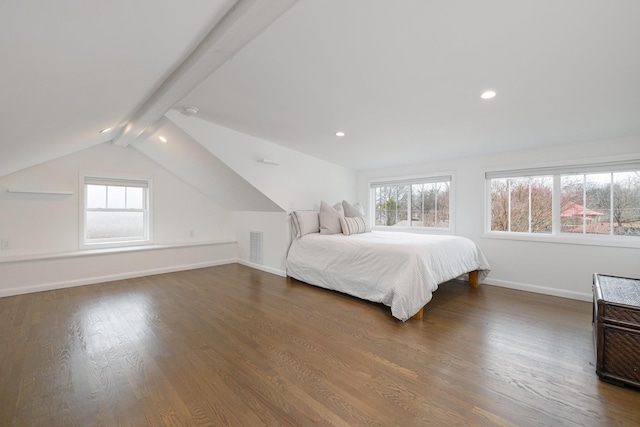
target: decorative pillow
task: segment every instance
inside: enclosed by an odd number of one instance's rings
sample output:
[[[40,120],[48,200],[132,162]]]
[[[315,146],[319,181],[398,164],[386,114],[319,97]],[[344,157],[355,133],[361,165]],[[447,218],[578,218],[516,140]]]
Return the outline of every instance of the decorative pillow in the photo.
[[[342,231],[344,235],[358,234],[362,233],[371,232],[371,229],[368,221],[365,216],[359,216],[355,217],[340,217],[339,220],[341,225]]]
[[[319,218],[320,234],[338,234],[342,232],[341,226],[339,218],[344,216],[342,210],[342,206],[341,202],[333,206],[324,201],[321,201],[320,206]]]
[[[362,206],[359,202],[357,202],[353,205],[348,202],[344,200],[343,199],[342,204],[344,211],[344,216],[347,217],[352,217],[365,216],[365,214],[364,210]]]
[[[319,217],[317,211],[293,211],[292,214],[292,218],[297,237],[301,237],[307,234],[319,232]]]

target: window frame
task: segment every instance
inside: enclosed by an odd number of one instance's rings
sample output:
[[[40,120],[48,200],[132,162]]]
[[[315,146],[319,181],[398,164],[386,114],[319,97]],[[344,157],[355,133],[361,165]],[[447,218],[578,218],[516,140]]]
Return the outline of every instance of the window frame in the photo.
[[[630,236],[603,234],[575,233],[561,232],[561,179],[563,175],[579,175],[601,173],[612,173],[630,171],[640,171],[640,160],[636,157],[620,157],[596,160],[589,162],[573,163],[569,162],[507,170],[501,169],[485,170],[485,195],[484,200],[485,204],[484,233],[483,237],[487,238],[569,244],[633,248],[640,248],[640,236]],[[491,230],[492,216],[491,205],[492,179],[507,178],[534,177],[532,176],[551,176],[553,183],[552,208],[552,233],[539,233],[504,231],[497,231]]]
[[[153,243],[152,190],[152,177],[136,175],[116,174],[81,172],[79,180],[79,248],[84,249],[112,248],[149,245]],[[142,212],[144,220],[143,231],[143,236],[96,239],[86,239],[86,218],[87,212]],[[87,208],[87,185],[113,185],[143,188],[143,207],[139,209],[113,208],[95,209]]]
[[[444,172],[405,176],[383,177],[368,180],[369,200],[369,220],[372,229],[384,231],[402,231],[415,233],[432,234],[445,234],[450,235],[455,234],[455,175],[453,171],[448,171]],[[439,227],[394,226],[375,225],[375,188],[386,185],[404,185],[444,182],[448,180],[449,184],[449,228]],[[407,215],[411,215],[411,203],[409,202]],[[410,199],[412,194],[409,194]]]

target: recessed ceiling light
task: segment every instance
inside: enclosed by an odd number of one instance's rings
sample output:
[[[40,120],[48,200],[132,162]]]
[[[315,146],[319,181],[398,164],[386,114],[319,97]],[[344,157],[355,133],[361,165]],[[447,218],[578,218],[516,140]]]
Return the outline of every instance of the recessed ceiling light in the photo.
[[[168,142],[167,138],[166,138],[163,136],[159,136],[158,138],[161,142],[166,143]]]
[[[345,133],[341,131],[337,131],[335,135],[338,137],[344,137],[345,135]]]
[[[113,129],[110,127],[106,128],[105,128],[99,131],[99,133],[105,133],[110,131]]]
[[[192,116],[196,115],[199,111],[199,109],[197,107],[193,106],[185,106],[182,110],[182,114],[186,116]]]
[[[491,99],[495,97],[496,96],[496,92],[492,90],[487,90],[481,94],[481,98],[486,100],[487,99]]]

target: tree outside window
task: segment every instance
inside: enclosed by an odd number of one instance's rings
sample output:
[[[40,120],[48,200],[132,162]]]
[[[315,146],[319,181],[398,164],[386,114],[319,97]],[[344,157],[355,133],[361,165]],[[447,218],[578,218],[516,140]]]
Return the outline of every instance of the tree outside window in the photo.
[[[491,231],[525,232],[532,233],[551,233],[552,225],[552,204],[553,182],[552,177],[546,176],[538,177],[524,177],[497,179],[491,180]]]
[[[436,181],[419,181],[399,184],[373,185],[372,190],[373,204],[375,208],[375,225],[385,226],[431,228],[450,228],[450,180]]]

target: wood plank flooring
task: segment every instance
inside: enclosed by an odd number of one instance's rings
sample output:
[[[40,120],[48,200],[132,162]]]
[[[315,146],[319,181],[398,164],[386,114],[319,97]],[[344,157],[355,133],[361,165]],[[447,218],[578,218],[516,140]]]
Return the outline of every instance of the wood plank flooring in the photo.
[[[229,265],[11,297],[0,298],[0,426],[452,426],[636,426],[640,424],[640,391],[600,382],[595,373],[590,303],[581,302],[482,285],[476,289],[455,280],[442,285],[425,309],[424,318],[403,323],[393,318],[388,308],[238,265]]]

